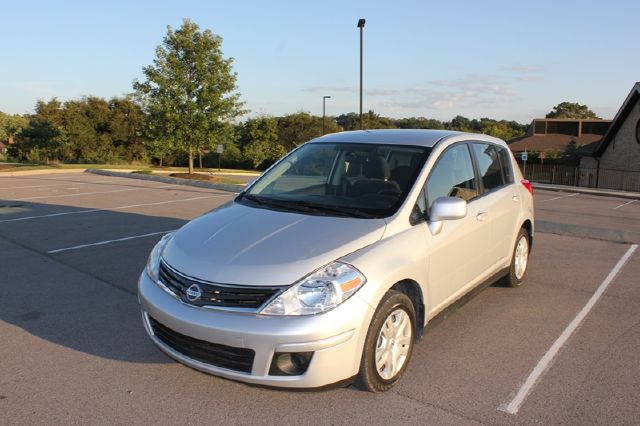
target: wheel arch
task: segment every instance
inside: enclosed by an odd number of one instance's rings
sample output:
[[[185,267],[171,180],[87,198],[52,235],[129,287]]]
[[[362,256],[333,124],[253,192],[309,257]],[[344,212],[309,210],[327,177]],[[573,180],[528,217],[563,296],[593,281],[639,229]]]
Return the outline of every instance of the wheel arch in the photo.
[[[422,338],[424,330],[425,318],[425,308],[424,297],[421,286],[415,281],[411,279],[403,279],[392,286],[389,290],[395,290],[405,294],[411,299],[416,314],[415,335],[415,340],[418,341]]]
[[[533,242],[533,225],[531,221],[532,220],[526,219],[523,223],[521,227],[525,229],[528,233],[529,237],[529,251],[531,251]]]

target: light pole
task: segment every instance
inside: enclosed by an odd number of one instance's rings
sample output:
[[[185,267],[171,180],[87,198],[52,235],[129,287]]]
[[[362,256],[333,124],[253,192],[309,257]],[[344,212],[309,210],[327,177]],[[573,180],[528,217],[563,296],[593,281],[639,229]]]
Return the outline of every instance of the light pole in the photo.
[[[358,21],[357,26],[360,30],[360,129],[363,130],[363,115],[362,111],[363,93],[363,29],[365,25],[366,20],[361,17]]]
[[[331,98],[331,96],[325,96],[327,95],[323,96],[323,106],[322,125],[322,135],[326,134],[325,133],[325,103],[326,99]]]

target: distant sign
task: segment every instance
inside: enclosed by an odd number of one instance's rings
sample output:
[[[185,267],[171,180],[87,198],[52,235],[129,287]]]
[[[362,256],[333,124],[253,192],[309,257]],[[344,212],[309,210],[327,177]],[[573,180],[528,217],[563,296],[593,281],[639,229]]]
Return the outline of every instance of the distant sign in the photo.
[[[526,151],[521,153],[521,161],[527,161],[528,159],[528,153]]]
[[[220,144],[218,144],[216,150],[216,151],[218,154],[222,154],[224,151],[224,145]]]

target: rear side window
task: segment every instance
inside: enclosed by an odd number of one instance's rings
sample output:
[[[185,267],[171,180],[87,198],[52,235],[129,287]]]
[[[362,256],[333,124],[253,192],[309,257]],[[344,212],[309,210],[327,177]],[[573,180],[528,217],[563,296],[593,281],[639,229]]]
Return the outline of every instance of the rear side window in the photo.
[[[510,184],[514,182],[514,179],[512,167],[511,156],[509,152],[506,148],[500,147],[496,147],[501,161],[503,173],[505,180],[506,184]]]
[[[503,176],[502,165],[495,146],[490,144],[478,143],[473,143],[473,148],[477,162],[479,174],[482,181],[485,192],[491,191],[497,188],[501,187],[505,184]]]
[[[467,144],[455,145],[444,152],[435,165],[430,174],[426,184],[427,194],[427,203],[430,210],[436,198],[448,196],[461,198],[465,200],[470,200],[478,195],[478,189],[470,154]]]

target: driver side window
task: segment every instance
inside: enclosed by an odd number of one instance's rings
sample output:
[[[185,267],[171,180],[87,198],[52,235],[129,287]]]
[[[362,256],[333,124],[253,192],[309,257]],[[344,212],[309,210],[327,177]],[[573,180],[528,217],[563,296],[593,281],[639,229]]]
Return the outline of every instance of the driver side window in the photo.
[[[478,189],[468,144],[462,143],[448,148],[441,156],[432,170],[427,180],[426,186],[427,204],[429,211],[433,204],[434,200],[440,197],[457,197],[469,201],[478,195]]]

